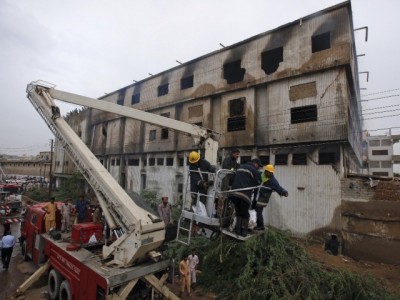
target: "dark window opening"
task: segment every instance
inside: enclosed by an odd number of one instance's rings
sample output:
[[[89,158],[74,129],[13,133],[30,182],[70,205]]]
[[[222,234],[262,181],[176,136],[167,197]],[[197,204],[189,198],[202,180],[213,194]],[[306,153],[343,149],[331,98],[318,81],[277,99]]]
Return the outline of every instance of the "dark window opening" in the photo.
[[[98,286],[97,287],[96,296],[96,300],[104,300],[106,299],[106,295],[105,290]]]
[[[241,68],[241,60],[240,60],[224,64],[223,69],[224,67],[224,79],[226,79],[228,84],[231,84],[243,81],[245,72],[245,68]]]
[[[111,161],[111,165],[115,165],[115,159],[112,159]]]
[[[170,157],[167,157],[166,161],[166,165],[169,166],[173,166],[174,162],[174,158]]]
[[[179,157],[178,160],[178,166],[182,166],[180,167],[184,166],[184,158],[183,157]]]
[[[117,104],[120,105],[124,105],[125,91],[125,90],[121,91],[120,91],[118,95]]]
[[[164,165],[164,158],[157,158],[157,165],[161,166]]]
[[[154,166],[155,164],[155,158],[149,158],[149,166]]]
[[[128,165],[133,166],[139,166],[139,159],[129,159],[128,161]]]
[[[312,37],[312,53],[318,52],[324,50],[331,48],[330,32],[327,32],[325,33],[313,36]]]
[[[107,126],[104,122],[102,125],[102,134],[105,136],[107,136]]]
[[[307,165],[307,153],[293,153],[292,158],[292,164],[295,165]]]
[[[200,127],[204,126],[203,125],[203,122],[197,122],[193,124],[196,125]]]
[[[251,161],[251,156],[240,156],[240,164],[243,164]]]
[[[116,165],[119,166],[120,164],[120,159],[117,159],[116,161]]]
[[[142,161],[142,163],[144,167],[147,166],[147,160],[145,157]]]
[[[319,165],[328,165],[335,164],[335,153],[333,152],[328,152],[326,153],[319,153]]]
[[[181,90],[187,89],[188,88],[193,87],[193,82],[194,76],[192,75],[181,79]]]
[[[142,190],[146,189],[147,187],[147,183],[146,176],[147,175],[143,174],[141,176],[141,184]]]
[[[261,54],[261,66],[265,73],[269,75],[273,73],[278,69],[279,65],[279,63],[283,61],[283,47],[279,47],[271,50],[266,51]]]
[[[270,157],[268,156],[259,156],[259,158],[261,161],[262,165],[268,165],[270,162]]]
[[[275,165],[287,165],[288,161],[288,154],[276,154],[275,157]]]
[[[139,103],[140,103],[140,93],[137,93],[132,95],[131,104],[133,105]]]
[[[150,130],[149,135],[149,140],[152,141],[156,139],[156,130]]]
[[[291,108],[291,124],[295,124],[299,123],[317,121],[317,106],[315,105],[308,105],[310,106],[305,106],[301,107]]]
[[[168,83],[158,86],[158,96],[162,96],[168,94],[169,92],[169,83]]]
[[[242,98],[234,99],[229,101],[229,109],[230,117],[232,117],[244,115],[245,98],[244,97]]]
[[[372,155],[388,155],[388,150],[372,150]]]
[[[105,160],[101,159],[100,160],[101,165],[104,165],[104,161]]]
[[[169,132],[168,128],[162,128],[161,131],[161,139],[168,139],[168,136]]]
[[[183,193],[183,185],[184,184],[180,183],[178,185],[178,193]]]
[[[238,117],[228,118],[227,123],[227,131],[230,132],[237,131],[241,131],[246,129],[246,117],[244,116],[240,116],[242,117]]]

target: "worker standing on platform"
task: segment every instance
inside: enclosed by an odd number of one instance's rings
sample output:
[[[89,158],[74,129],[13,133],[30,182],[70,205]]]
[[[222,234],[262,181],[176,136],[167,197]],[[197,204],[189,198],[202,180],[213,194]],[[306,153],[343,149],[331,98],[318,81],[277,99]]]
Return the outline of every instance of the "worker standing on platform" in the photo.
[[[197,201],[197,195],[200,194],[200,200],[204,203],[206,203],[206,196],[208,192],[208,187],[213,183],[208,180],[209,176],[208,173],[215,172],[215,168],[206,160],[201,158],[201,154],[195,151],[190,152],[188,160],[190,165],[189,167],[190,177],[190,186],[192,201],[192,205],[196,205]]]
[[[255,189],[248,189],[246,188],[257,187],[260,183],[260,175],[258,170],[261,165],[261,161],[256,157],[249,162],[245,164],[241,164],[237,170],[232,186],[232,191],[229,195],[229,198],[233,203],[235,207],[236,215],[235,234],[245,237],[247,236],[249,220],[250,216],[249,213],[249,209],[252,203],[253,193],[255,197],[257,190]]]
[[[71,200],[69,197],[61,207],[61,213],[62,217],[61,226],[61,231],[64,232],[69,232],[71,224],[70,220],[70,216],[72,211],[72,205]]]
[[[57,208],[55,203],[55,198],[53,197],[51,197],[49,202],[42,208],[46,213],[45,218],[45,226],[46,232],[47,232],[51,231],[49,230],[56,227],[56,212]]]
[[[240,150],[236,148],[233,148],[231,152],[230,156],[226,157],[223,161],[222,165],[222,169],[225,169],[235,173],[239,166],[239,164],[237,161],[240,155]],[[232,185],[234,177],[235,174],[231,173],[233,174],[228,174],[223,180],[221,190],[224,191],[229,189]]]
[[[256,203],[254,208],[257,214],[257,223],[256,230],[263,230],[265,229],[264,225],[263,212],[264,207],[266,207],[269,201],[271,195],[273,191],[277,192],[281,196],[288,197],[288,191],[281,187],[278,181],[274,176],[275,169],[273,165],[270,164],[265,166],[264,171],[261,175],[262,186],[269,188],[267,189],[260,188],[259,197]]]
[[[89,205],[88,201],[85,200],[83,195],[81,195],[79,199],[76,203],[77,220],[77,223],[82,223],[87,219],[88,203]]]

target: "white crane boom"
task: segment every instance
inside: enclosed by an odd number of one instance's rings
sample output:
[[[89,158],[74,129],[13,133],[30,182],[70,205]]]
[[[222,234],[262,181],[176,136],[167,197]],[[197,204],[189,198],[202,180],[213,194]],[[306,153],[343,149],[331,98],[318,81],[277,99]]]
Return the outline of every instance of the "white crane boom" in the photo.
[[[95,192],[109,225],[112,229],[121,228],[120,232],[115,231],[118,235],[118,239],[108,246],[103,246],[103,257],[113,256],[116,263],[120,265],[127,266],[144,259],[149,251],[156,249],[163,242],[165,234],[164,223],[156,216],[136,205],[128,195],[98,160],[95,156],[64,119],[60,116],[60,112],[54,101],[56,99],[117,114],[160,126],[166,127],[190,134],[205,143],[206,155],[213,163],[217,158],[218,143],[212,137],[212,132],[198,126],[123,106],[66,92],[60,91],[36,83],[32,83],[27,86],[27,97],[61,143],[82,174]]]

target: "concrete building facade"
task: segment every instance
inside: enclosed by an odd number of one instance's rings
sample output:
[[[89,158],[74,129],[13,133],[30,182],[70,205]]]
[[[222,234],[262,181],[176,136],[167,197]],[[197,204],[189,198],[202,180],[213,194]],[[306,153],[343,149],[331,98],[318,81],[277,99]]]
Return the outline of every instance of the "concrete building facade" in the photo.
[[[393,169],[393,164],[400,163],[399,155],[394,155],[393,149],[393,145],[399,142],[400,136],[398,135],[391,135],[390,133],[387,135],[382,135],[372,136],[368,135],[366,139],[368,152],[368,174],[379,176],[393,177],[394,174]]]
[[[269,207],[264,212],[268,224],[300,235],[339,231],[341,227],[340,214],[341,198],[340,183],[345,174],[361,172],[362,132],[357,63],[350,1],[340,4],[208,54],[125,87],[101,97],[98,101],[107,101],[209,128],[220,133],[220,145],[219,162],[234,148],[241,148],[241,163],[257,156],[265,163],[276,164],[276,177],[289,192],[289,198],[272,197]],[[187,155],[192,150],[196,150],[191,137],[142,122],[91,109],[68,116],[68,121],[102,163],[124,188],[138,192],[147,189],[156,190],[160,196],[169,196],[172,203],[176,203],[182,198],[187,182]],[[55,152],[55,173],[59,181],[71,171],[64,165],[68,159],[61,150]]]

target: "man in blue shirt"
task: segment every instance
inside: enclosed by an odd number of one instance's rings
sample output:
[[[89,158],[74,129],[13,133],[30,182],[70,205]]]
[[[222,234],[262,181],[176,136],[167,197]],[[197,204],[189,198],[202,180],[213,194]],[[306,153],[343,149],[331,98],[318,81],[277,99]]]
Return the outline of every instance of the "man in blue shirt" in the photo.
[[[83,223],[87,218],[87,211],[88,201],[85,200],[83,195],[81,195],[79,200],[77,200],[76,205],[77,219],[77,223]]]
[[[15,243],[15,237],[11,235],[11,231],[9,230],[8,229],[2,239],[1,259],[2,259],[3,268],[7,270],[8,269],[11,258],[11,257]]]

